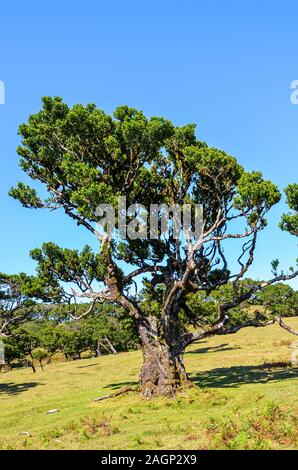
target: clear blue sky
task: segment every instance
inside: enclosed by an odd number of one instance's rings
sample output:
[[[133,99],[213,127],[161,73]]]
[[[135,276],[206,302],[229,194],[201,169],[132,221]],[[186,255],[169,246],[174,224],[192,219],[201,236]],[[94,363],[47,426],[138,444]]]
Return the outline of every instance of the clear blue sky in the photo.
[[[198,123],[198,137],[236,156],[247,169],[261,169],[265,177],[274,180],[282,189],[289,182],[298,181],[298,107],[290,103],[290,83],[298,77],[298,30],[297,25],[298,1],[218,1],[207,2],[191,0],[135,1],[43,1],[32,0],[28,2],[2,2],[0,18],[0,79],[6,84],[6,104],[0,106],[1,204],[0,256],[1,262],[0,270],[5,272],[34,271],[34,264],[28,257],[29,250],[50,239],[63,246],[80,247],[91,239],[63,215],[25,209],[7,196],[8,189],[24,176],[18,168],[15,149],[19,141],[17,135],[18,125],[39,109],[41,95],[61,95],[69,104],[94,102],[109,113],[119,104],[127,104],[141,109],[148,115],[162,115],[178,124],[193,122]],[[278,256],[286,268],[297,258],[297,242],[276,228],[283,207],[282,203],[272,211],[269,228],[261,235],[256,262],[251,274],[259,279],[270,276],[270,261]]]

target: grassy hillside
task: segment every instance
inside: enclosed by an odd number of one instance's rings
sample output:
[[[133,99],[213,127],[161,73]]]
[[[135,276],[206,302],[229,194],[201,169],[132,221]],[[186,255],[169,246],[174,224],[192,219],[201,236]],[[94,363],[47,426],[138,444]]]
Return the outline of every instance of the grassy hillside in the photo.
[[[275,326],[263,329],[245,329],[234,335],[217,337],[202,341],[190,347],[186,355],[187,369],[196,386],[181,394],[176,400],[162,399],[147,401],[134,392],[100,402],[93,402],[96,397],[107,394],[129,384],[136,384],[142,355],[136,352],[50,365],[34,374],[29,368],[0,374],[0,449],[152,449],[261,448],[298,449],[298,368],[286,367],[293,350],[288,347],[296,338]],[[59,412],[46,415],[47,410],[58,408]],[[298,321],[292,319],[288,322],[297,328]]]

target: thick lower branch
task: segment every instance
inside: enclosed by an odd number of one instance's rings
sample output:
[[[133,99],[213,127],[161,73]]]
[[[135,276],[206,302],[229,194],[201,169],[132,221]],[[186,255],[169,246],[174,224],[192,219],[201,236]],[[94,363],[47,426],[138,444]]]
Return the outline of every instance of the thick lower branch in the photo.
[[[280,326],[287,331],[294,335],[297,335],[298,337],[298,331],[293,329],[289,326],[285,324],[281,318],[282,317],[276,316],[275,319],[279,325]]]
[[[236,333],[243,328],[252,327],[258,328],[259,327],[264,327],[275,324],[277,321],[278,325],[290,333],[298,336],[298,331],[285,324],[282,319],[278,316],[277,316],[271,320],[264,322],[260,322],[256,320],[249,320],[239,325],[235,325],[230,327],[226,327],[226,322],[229,320],[227,319],[225,323],[224,321],[207,331],[202,330],[198,332],[192,333],[187,333],[183,335],[183,346],[186,347],[194,342],[207,337],[218,335],[224,335]]]

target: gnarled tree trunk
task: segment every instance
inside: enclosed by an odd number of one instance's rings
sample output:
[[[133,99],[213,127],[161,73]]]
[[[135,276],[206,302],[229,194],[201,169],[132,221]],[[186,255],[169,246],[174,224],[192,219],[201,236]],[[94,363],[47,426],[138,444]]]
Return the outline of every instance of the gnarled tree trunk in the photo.
[[[173,397],[181,387],[190,383],[185,370],[183,358],[183,350],[174,337],[170,343],[158,337],[157,333],[156,322],[151,320],[150,327],[142,325],[140,327],[140,334],[142,341],[143,363],[140,376],[140,390],[142,395],[148,398],[159,396],[164,396]]]
[[[147,345],[143,347],[143,364],[141,369],[140,382],[141,394],[148,398],[156,396],[174,396],[180,387],[190,382],[189,381],[185,369],[183,359],[183,355],[161,344],[158,345],[154,344]]]

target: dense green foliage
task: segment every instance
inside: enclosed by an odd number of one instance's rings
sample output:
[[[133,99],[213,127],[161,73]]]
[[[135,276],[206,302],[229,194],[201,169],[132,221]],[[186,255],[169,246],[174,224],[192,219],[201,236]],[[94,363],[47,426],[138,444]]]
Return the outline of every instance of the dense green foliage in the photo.
[[[298,184],[289,184],[285,191],[287,198],[287,203],[292,212],[283,215],[281,223],[281,228],[297,236],[298,236]]]

